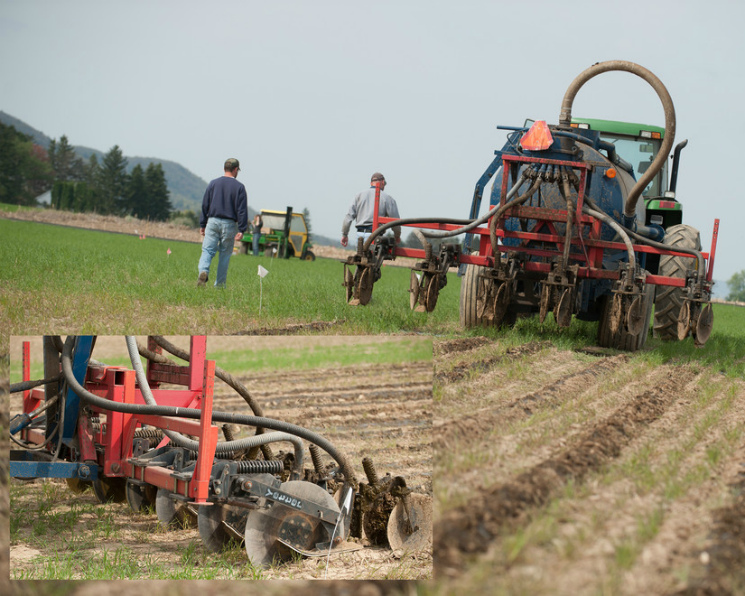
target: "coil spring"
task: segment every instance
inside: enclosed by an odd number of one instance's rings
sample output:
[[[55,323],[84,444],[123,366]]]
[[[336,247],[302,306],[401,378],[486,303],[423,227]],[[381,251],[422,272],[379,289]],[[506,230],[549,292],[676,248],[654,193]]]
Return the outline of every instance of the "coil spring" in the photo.
[[[261,473],[280,474],[284,469],[283,461],[278,460],[273,460],[269,461],[265,460],[244,460],[238,462],[238,473]]]
[[[314,444],[310,444],[309,447],[311,457],[316,473],[321,474],[323,473],[323,466],[318,446]]]

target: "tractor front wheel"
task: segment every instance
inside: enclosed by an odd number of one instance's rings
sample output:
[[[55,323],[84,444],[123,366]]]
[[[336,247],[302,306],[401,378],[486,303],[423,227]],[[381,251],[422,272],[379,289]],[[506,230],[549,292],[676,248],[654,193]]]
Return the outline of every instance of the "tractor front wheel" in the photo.
[[[684,288],[659,285],[656,292],[655,303],[654,323],[653,327],[655,336],[663,340],[678,340],[678,316],[683,304]],[[690,226],[682,224],[668,227],[663,243],[673,250],[680,248],[701,250],[700,234],[698,230]],[[665,255],[660,258],[658,274],[667,277],[685,278],[688,269],[697,265],[696,259]]]
[[[305,260],[310,261],[314,261],[316,258],[315,254],[312,251],[308,250],[305,254],[303,258]]]

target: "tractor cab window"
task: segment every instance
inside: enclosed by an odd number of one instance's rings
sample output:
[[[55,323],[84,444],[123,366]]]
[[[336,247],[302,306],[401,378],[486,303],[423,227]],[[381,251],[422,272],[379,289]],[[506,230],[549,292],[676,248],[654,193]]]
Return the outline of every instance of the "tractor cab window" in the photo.
[[[285,218],[284,214],[273,214],[262,212],[262,217],[264,224],[264,226],[271,229],[280,230],[284,229]]]
[[[662,141],[658,139],[639,138],[601,133],[601,139],[613,143],[619,156],[632,165],[634,169],[634,174],[637,180],[647,171],[658,152]],[[662,168],[642,192],[645,197],[662,197],[667,189],[667,163],[664,163]]]
[[[299,216],[293,216],[291,222],[291,232],[306,233],[306,228],[304,220]]]

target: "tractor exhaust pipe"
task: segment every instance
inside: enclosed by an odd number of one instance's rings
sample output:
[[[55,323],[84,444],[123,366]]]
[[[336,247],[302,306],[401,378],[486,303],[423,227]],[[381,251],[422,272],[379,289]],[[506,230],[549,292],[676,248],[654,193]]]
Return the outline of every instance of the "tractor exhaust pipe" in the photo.
[[[563,99],[560,114],[560,125],[569,127],[572,119],[572,107],[574,99],[580,88],[588,81],[599,74],[611,71],[626,71],[642,78],[652,86],[661,101],[665,117],[665,134],[660,150],[650,166],[631,190],[626,200],[624,214],[628,217],[634,217],[637,202],[643,190],[661,169],[670,152],[675,136],[676,122],[674,106],[671,98],[665,86],[652,72],[637,64],[627,61],[613,60],[594,64],[574,79],[568,88]]]

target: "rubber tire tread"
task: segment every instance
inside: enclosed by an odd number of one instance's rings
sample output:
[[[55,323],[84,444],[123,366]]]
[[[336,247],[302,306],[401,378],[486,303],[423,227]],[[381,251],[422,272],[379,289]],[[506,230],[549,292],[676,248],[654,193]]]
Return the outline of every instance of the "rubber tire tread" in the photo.
[[[479,327],[483,325],[483,318],[477,316],[477,300],[479,280],[479,275],[485,268],[477,265],[467,265],[465,274],[462,279],[460,294],[460,322],[462,327],[467,328]]]
[[[654,328],[654,336],[664,340],[677,340],[677,320],[683,301],[684,292],[682,288],[659,285],[655,299]],[[679,224],[667,229],[664,243],[671,248],[683,248],[701,250],[700,234],[698,230],[685,224]],[[658,272],[661,276],[685,278],[687,269],[691,262],[688,258],[668,256],[661,256]]]

